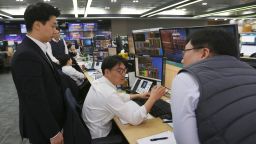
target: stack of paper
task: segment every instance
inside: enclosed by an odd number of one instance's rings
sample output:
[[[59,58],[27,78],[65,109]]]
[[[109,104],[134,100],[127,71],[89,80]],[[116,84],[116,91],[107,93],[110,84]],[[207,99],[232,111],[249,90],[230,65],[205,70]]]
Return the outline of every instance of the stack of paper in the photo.
[[[176,144],[176,142],[173,132],[169,131],[165,131],[167,132],[164,132],[154,135],[147,137],[137,140],[137,144]]]

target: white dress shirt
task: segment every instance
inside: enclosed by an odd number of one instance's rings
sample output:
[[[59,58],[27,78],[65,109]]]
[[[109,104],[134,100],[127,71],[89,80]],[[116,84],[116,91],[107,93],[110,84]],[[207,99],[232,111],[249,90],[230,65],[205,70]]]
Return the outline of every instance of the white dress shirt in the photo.
[[[84,74],[78,71],[71,66],[69,65],[64,66],[62,68],[62,72],[69,76],[75,81],[78,86],[81,86],[79,85],[83,84],[85,76],[84,75]]]
[[[111,130],[112,126],[111,120],[116,116],[125,121],[133,125],[138,125],[147,118],[147,112],[145,106],[135,107],[131,106],[130,96],[128,94],[124,94],[118,93],[116,87],[108,79],[103,76],[102,78],[98,79],[93,82],[85,100],[83,105],[82,114],[83,119],[90,130],[93,139],[101,137],[106,137]]]
[[[47,44],[40,41],[28,35],[26,35],[26,36],[36,43],[40,48],[43,52],[45,55],[47,51]]]
[[[45,43],[47,44],[47,53],[51,59],[54,63],[59,64],[59,60],[53,56],[52,52],[52,48],[50,42]],[[63,38],[63,40],[65,47],[65,54],[68,54],[68,49],[65,41]],[[51,39],[55,42],[59,42],[54,39]],[[59,40],[61,40],[60,38]]]
[[[174,133],[176,140],[178,144],[200,144],[198,136],[197,126],[196,119],[195,110],[196,110],[200,95],[198,82],[190,74],[186,72],[181,72],[183,73],[178,74],[175,78],[172,85],[172,91],[171,106],[173,121],[174,129]]]
[[[52,53],[52,50],[51,45],[48,41],[46,44],[47,44],[47,53],[51,59],[54,63],[59,64],[59,60],[54,57]]]

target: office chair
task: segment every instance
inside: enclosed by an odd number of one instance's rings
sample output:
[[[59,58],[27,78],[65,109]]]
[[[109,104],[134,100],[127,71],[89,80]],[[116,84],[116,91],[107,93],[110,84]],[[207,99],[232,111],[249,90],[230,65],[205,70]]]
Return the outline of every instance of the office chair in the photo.
[[[108,136],[103,138],[92,139],[91,136],[90,132],[88,128],[84,122],[80,114],[81,108],[76,101],[70,89],[68,87],[65,91],[64,97],[64,101],[66,108],[66,112],[67,112],[66,116],[66,120],[64,126],[64,138],[65,144],[124,144],[124,141],[121,135]]]

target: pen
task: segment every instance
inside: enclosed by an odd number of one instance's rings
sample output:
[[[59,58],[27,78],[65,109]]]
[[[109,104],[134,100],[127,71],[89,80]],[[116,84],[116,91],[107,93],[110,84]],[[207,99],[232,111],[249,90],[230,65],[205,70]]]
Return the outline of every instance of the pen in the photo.
[[[153,138],[149,140],[151,141],[164,140],[169,138],[167,137],[161,137],[157,138]]]

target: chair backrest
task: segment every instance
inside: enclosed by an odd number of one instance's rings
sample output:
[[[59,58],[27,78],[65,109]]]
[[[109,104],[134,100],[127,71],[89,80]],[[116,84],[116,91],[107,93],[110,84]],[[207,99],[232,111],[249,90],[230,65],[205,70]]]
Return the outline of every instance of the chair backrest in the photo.
[[[69,88],[70,88],[71,91],[73,95],[77,102],[79,101],[80,97],[80,90],[75,81],[70,77],[62,72],[60,68],[58,71],[58,72],[60,75],[62,79],[62,87],[64,87],[64,89]]]
[[[92,140],[90,132],[88,128],[84,122],[81,116],[80,111],[81,113],[81,108],[76,101],[69,88],[68,87],[65,91],[64,95],[64,99],[66,110],[66,120],[64,126],[64,138],[65,144],[91,144],[92,142]]]

